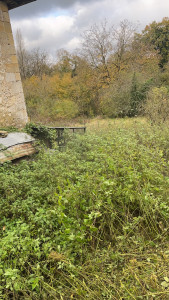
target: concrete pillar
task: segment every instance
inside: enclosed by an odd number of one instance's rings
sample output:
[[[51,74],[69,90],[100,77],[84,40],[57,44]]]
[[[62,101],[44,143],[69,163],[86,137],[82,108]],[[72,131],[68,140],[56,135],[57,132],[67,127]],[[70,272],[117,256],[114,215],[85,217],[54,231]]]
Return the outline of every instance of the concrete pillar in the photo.
[[[24,127],[28,120],[25,103],[22,85],[19,70],[16,54],[13,38],[9,16],[8,9],[6,3],[0,0],[0,127],[14,126],[15,127]]]

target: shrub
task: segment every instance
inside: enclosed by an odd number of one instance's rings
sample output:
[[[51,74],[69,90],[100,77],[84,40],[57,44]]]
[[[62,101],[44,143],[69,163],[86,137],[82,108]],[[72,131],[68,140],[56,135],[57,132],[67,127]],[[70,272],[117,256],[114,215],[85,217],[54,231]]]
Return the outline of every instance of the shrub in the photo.
[[[145,114],[150,121],[151,123],[155,123],[158,124],[163,123],[169,119],[169,95],[168,91],[166,87],[162,87],[158,88],[153,88],[148,94],[147,100],[144,106],[144,110]]]
[[[168,267],[167,263],[168,247],[169,205],[168,190],[168,133],[167,128],[160,129],[155,127],[135,125],[128,128],[116,128],[111,125],[95,134],[74,135],[64,150],[54,149],[40,151],[38,155],[31,160],[14,164],[10,163],[0,166],[0,298],[21,300],[26,299],[38,300],[53,299],[63,300],[74,299],[80,300],[111,299],[151,299],[152,294],[159,295],[164,295],[164,299],[168,299],[168,290],[164,290],[168,284]],[[47,134],[46,128],[38,126],[39,130]],[[158,286],[156,291],[154,287],[155,282]],[[166,249],[162,246],[166,240]],[[31,124],[27,130],[31,131]]]

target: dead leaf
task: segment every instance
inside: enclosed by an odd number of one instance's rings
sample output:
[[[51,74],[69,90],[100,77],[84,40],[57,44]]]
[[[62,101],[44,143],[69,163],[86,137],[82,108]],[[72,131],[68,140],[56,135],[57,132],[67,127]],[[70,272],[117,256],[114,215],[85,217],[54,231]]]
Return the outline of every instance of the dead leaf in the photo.
[[[65,259],[65,257],[61,254],[54,251],[52,251],[49,255],[49,259],[52,259],[58,262],[66,260]]]

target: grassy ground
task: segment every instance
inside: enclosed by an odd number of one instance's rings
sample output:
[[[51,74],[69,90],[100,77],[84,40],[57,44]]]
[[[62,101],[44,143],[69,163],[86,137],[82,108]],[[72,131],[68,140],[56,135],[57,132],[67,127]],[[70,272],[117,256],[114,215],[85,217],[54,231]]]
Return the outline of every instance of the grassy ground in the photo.
[[[66,148],[61,151],[56,147],[55,151],[41,149],[39,154],[29,161],[23,161],[16,165],[10,163],[0,167],[0,279],[0,299],[59,299],[63,300],[74,299],[126,299],[169,299],[169,164],[169,140],[168,125],[160,127],[151,126],[143,119],[109,120],[94,119],[87,123],[87,135],[70,136]]]

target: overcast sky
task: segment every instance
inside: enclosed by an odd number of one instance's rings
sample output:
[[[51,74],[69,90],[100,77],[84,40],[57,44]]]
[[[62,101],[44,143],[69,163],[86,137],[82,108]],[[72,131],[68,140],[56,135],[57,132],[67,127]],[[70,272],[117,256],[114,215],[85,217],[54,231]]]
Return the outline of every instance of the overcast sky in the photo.
[[[94,23],[100,22],[106,19],[113,24],[117,25],[122,20],[127,19],[130,21],[140,23],[140,28],[143,29],[145,25],[150,23],[154,20],[159,21],[164,17],[169,17],[169,0],[77,0],[37,0],[37,1],[10,11],[12,26],[14,35],[17,29],[20,29],[28,49],[39,48],[45,49],[53,55],[59,49],[63,48],[71,51],[74,49],[79,47],[80,43],[80,34]]]

